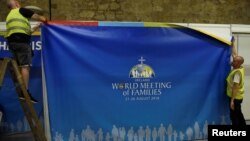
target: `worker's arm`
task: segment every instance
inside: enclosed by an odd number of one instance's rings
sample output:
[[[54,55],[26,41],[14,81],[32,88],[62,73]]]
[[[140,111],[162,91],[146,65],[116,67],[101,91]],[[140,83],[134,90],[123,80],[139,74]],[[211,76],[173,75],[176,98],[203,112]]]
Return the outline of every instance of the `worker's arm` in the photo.
[[[239,84],[234,82],[232,89],[232,95],[230,105],[230,107],[233,111],[235,109],[234,104],[234,100],[236,96],[239,89]]]
[[[46,17],[38,15],[39,14],[34,13],[31,18],[32,19],[36,21],[39,21],[44,23],[48,21],[47,20]],[[39,23],[32,28],[32,33],[38,30],[40,27],[42,23]]]
[[[33,13],[35,12],[31,10],[26,8],[20,8],[19,11],[23,16],[29,19],[30,19],[41,22],[46,22],[46,20],[47,22],[46,17],[39,15],[35,13]]]
[[[233,58],[237,56],[237,52],[235,44],[235,40],[233,36],[231,43],[232,42],[231,46],[232,48],[232,56]]]
[[[45,22],[43,23],[47,22],[47,21],[46,17],[42,16],[39,15],[35,13],[35,14],[32,15],[31,19],[36,21]]]

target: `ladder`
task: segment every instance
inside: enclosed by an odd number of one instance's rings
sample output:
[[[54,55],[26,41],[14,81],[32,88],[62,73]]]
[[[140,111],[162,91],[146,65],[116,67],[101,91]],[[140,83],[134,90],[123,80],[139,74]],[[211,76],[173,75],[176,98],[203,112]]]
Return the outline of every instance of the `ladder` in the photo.
[[[20,98],[21,95],[23,95],[25,99],[23,100],[19,99],[21,105],[23,110],[31,129],[32,133],[34,137],[35,141],[47,141],[46,137],[41,124],[34,108],[31,102],[31,100],[26,89],[23,79],[18,66],[15,60],[8,58],[1,58],[0,61],[0,88],[1,90],[6,71],[9,70],[16,89],[17,94]]]

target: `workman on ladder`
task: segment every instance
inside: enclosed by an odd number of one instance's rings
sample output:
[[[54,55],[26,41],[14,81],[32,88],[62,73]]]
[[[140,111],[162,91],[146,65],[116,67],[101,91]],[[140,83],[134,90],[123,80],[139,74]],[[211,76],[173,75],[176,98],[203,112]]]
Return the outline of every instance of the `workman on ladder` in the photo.
[[[32,62],[32,55],[33,55],[31,46],[30,45],[31,33],[33,32],[40,27],[40,24],[33,28],[32,29],[29,22],[29,18],[30,19],[41,22],[46,22],[46,18],[35,13],[31,10],[25,8],[21,8],[19,0],[7,0],[7,5],[10,10],[10,11],[6,19],[6,30],[7,28],[6,36],[10,51],[12,52],[13,56],[20,68],[21,74],[23,78],[26,87],[32,102],[37,103],[38,101],[34,98],[31,95],[28,89],[29,83],[29,73]],[[20,95],[20,99],[24,99],[24,97]]]

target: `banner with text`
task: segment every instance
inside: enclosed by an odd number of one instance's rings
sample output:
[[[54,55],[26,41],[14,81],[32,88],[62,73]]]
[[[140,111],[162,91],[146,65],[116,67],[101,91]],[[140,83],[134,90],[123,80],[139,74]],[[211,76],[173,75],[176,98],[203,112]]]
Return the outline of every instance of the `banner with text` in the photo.
[[[229,124],[229,119],[227,101],[225,90],[225,79],[230,69],[230,48],[228,44],[203,33],[187,28],[167,24],[163,27],[159,27],[145,23],[117,23],[95,22],[52,22],[42,28],[42,35],[43,53],[48,101],[52,138],[57,141],[76,141],[80,140],[89,141],[150,141],[169,141],[198,139],[207,138],[207,124]]]
[[[9,133],[29,131],[30,129],[25,116],[22,109],[18,98],[9,72],[7,72],[3,83],[3,86],[0,91],[0,111],[2,111],[4,115],[3,116],[3,120],[0,124],[0,133],[5,132]],[[40,36],[32,36],[31,46],[34,52],[33,61],[33,67],[31,68],[30,81],[29,87],[30,91],[35,98],[39,100],[39,104],[35,104],[35,107],[41,120],[43,120],[43,109],[42,92],[41,59],[41,51],[42,47],[41,45]],[[8,47],[7,41],[1,35],[0,38],[0,58],[8,57],[12,57],[12,55],[9,50]]]

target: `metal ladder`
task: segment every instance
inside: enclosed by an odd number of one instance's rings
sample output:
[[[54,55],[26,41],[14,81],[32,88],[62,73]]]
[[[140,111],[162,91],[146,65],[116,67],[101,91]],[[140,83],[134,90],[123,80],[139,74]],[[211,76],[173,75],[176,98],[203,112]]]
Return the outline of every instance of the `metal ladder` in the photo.
[[[18,66],[15,60],[8,58],[1,58],[0,61],[0,88],[1,90],[6,71],[9,70],[11,74],[12,79],[15,85],[16,90],[17,94],[20,98],[21,95],[23,95],[25,99],[23,100],[19,99],[21,105],[23,110],[31,129],[33,135],[35,140],[38,141],[47,141],[44,131],[38,117],[36,112],[31,102],[31,100],[27,91],[21,74]]]

